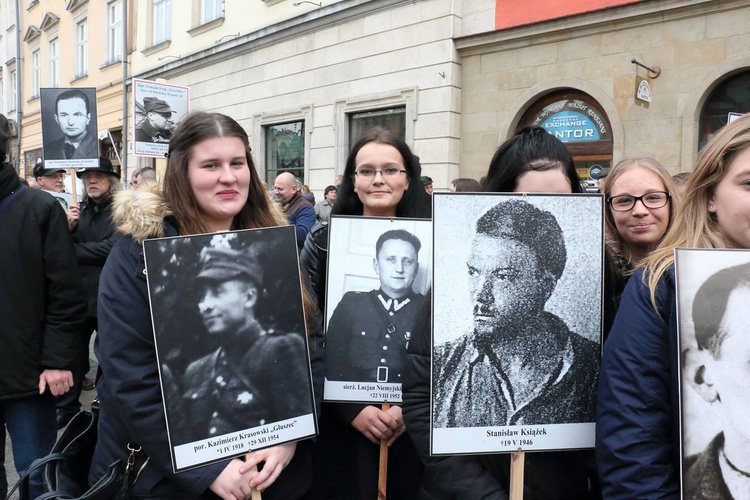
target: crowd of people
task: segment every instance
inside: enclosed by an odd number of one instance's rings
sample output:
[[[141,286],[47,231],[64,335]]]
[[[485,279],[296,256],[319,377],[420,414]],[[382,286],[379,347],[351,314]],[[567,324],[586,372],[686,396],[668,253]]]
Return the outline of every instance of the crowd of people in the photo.
[[[151,166],[136,170],[131,189],[122,189],[119,173],[108,159],[76,173],[85,185],[82,202],[55,197],[64,191],[64,171],[35,165],[33,179],[20,179],[5,159],[8,125],[0,115],[0,312],[5,324],[0,383],[0,424],[13,443],[15,467],[20,472],[51,449],[56,433],[80,409],[79,395],[87,383],[89,337],[97,331],[95,350],[100,369],[94,381],[100,406],[99,436],[89,478],[93,484],[118,460],[125,464],[132,442],[143,448],[131,494],[136,498],[249,498],[256,489],[267,499],[371,499],[377,495],[380,446],[388,446],[387,498],[394,499],[508,498],[511,466],[508,454],[431,455],[432,425],[485,426],[532,422],[556,392],[568,405],[554,409],[561,422],[596,421],[596,449],[531,453],[525,458],[524,499],[680,498],[682,468],[674,249],[679,248],[750,248],[750,116],[741,117],[720,130],[702,150],[682,189],[656,158],[632,156],[596,173],[604,203],[605,226],[601,346],[577,334],[545,307],[566,265],[566,247],[559,224],[548,213],[518,200],[504,200],[476,219],[472,250],[483,264],[468,268],[474,324],[463,336],[433,348],[431,338],[432,296],[411,289],[419,266],[420,240],[405,230],[389,230],[378,239],[373,261],[381,285],[370,292],[346,293],[329,323],[340,339],[325,346],[322,313],[326,311],[331,216],[431,219],[433,184],[404,140],[383,128],[372,129],[353,145],[343,169],[318,204],[289,171],[277,175],[270,193],[252,159],[248,135],[233,118],[217,113],[193,112],[170,133],[167,164],[159,183]],[[282,343],[294,351],[284,370],[310,372],[318,422],[316,438],[273,446],[246,457],[221,460],[174,473],[141,243],[147,239],[291,225],[295,228],[301,268],[292,275],[301,280],[308,353],[294,336],[276,336],[257,320],[257,297],[266,293],[262,270],[244,275],[233,268],[233,251],[220,251],[195,280],[201,299],[195,306],[208,330],[249,332],[261,358]],[[498,147],[481,181],[461,177],[450,182],[450,192],[577,194],[585,190],[566,146],[539,127],[526,127]],[[692,489],[712,498],[746,498],[750,474],[732,436],[743,434],[727,430],[702,456],[688,457]],[[186,376],[217,394],[234,375],[242,387],[259,385],[275,364],[219,348],[206,358],[231,360],[233,376],[192,363]],[[721,360],[725,344],[735,345],[738,314],[733,302],[747,296],[747,271],[741,268],[723,293],[723,312],[696,334],[699,346]],[[325,375],[330,379],[403,383],[403,404],[321,403]],[[242,419],[243,406],[232,400],[215,409],[178,392],[190,407],[201,407],[213,435],[231,417]],[[340,359],[364,341],[382,346],[381,359],[357,358],[356,367]],[[86,98],[72,93],[61,98],[62,109],[69,103],[86,119]],[[577,371],[577,363],[596,365],[602,352],[598,378]],[[170,118],[172,109],[151,101],[148,113]],[[44,493],[40,475],[32,475],[30,499]],[[260,415],[279,393],[254,399]],[[508,374],[523,365],[524,384],[513,383]],[[243,317],[220,302],[231,295]],[[710,469],[712,483],[707,487],[699,471]],[[247,389],[239,390],[238,402],[249,402]],[[514,341],[535,345],[534,356]],[[693,380],[705,389],[704,369]],[[0,495],[6,495],[5,475],[0,473]],[[207,307],[227,316],[207,318]],[[723,289],[713,281],[704,294]],[[487,407],[487,398],[503,402]]]

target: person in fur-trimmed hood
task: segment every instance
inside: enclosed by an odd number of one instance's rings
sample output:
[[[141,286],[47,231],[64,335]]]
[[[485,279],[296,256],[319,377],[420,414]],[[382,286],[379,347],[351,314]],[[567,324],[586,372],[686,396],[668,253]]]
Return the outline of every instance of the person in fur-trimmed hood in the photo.
[[[116,195],[112,218],[124,236],[114,245],[101,276],[99,295],[99,333],[95,349],[103,371],[98,386],[101,408],[98,441],[89,477],[91,484],[103,476],[112,462],[127,460],[127,443],[139,443],[143,449],[138,460],[148,458],[130,492],[134,498],[221,498],[225,499],[248,498],[253,488],[262,491],[264,499],[297,499],[305,493],[311,482],[311,455],[306,441],[277,446],[256,452],[247,460],[224,460],[175,474],[172,469],[149,305],[142,242],[148,238],[286,225],[284,215],[276,210],[264,189],[251,156],[247,134],[234,119],[217,113],[197,112],[186,117],[175,131],[171,143],[163,190],[153,185],[141,190],[122,191]],[[322,392],[322,349],[311,339],[311,358],[317,398]],[[315,308],[305,292],[308,329],[318,340],[322,334]],[[257,464],[261,472],[251,470]]]

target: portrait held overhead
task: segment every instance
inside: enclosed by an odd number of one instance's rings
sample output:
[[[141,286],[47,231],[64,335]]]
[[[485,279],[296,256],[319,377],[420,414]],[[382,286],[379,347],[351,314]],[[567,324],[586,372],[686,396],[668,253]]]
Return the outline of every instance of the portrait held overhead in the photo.
[[[176,470],[315,435],[314,404],[307,351],[301,287],[295,272],[297,268],[293,228],[284,227],[251,230],[224,234],[147,240],[144,244],[145,259],[169,434]],[[216,440],[233,443],[231,447],[212,448]],[[195,329],[194,324],[202,324],[204,329]],[[249,440],[247,434],[260,436]]]
[[[435,195],[435,264],[448,271],[435,277],[433,335],[433,453],[450,453],[581,448],[592,447],[602,316],[601,306],[603,247],[602,243],[603,221],[600,199],[594,195],[474,195]],[[578,235],[582,213],[588,214],[586,235]],[[502,437],[534,436],[514,441]]]
[[[162,157],[168,152],[170,141],[178,124],[189,110],[189,88],[176,85],[134,78],[133,83],[132,103],[134,114],[132,133],[134,138],[133,151],[137,156]]]
[[[328,401],[401,402],[401,386],[404,362],[416,315],[422,306],[425,291],[429,284],[431,260],[431,226],[429,220],[382,220],[375,218],[350,218],[333,216],[329,229],[332,239],[329,254],[336,265],[329,266],[326,341],[326,382],[324,397]]]
[[[42,120],[43,153],[47,168],[94,168],[98,167],[99,148],[97,135],[96,90],[92,88],[72,88],[68,89],[42,88],[40,93]]]
[[[750,252],[739,250],[701,250],[679,249],[675,253],[680,352],[682,435],[682,498],[692,500],[708,498],[726,500],[747,498],[750,493],[750,435],[746,423],[750,408],[750,401],[747,396],[747,385],[750,372],[747,361],[750,357],[750,339],[746,315],[747,305],[750,300]]]

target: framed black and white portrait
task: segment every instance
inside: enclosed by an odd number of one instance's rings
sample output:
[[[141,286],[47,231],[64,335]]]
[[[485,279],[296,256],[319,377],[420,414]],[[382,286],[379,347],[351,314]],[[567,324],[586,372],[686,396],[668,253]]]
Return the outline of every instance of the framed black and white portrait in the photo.
[[[260,449],[310,437],[317,432],[297,253],[293,226],[269,228],[202,235],[146,240],[144,246],[150,303],[173,466],[176,472]]]
[[[416,315],[424,303],[424,294],[430,285],[432,252],[431,224],[429,220],[332,216],[329,227],[329,244],[327,274],[326,327],[326,377],[323,400],[380,403],[401,402],[401,387],[405,358]]]
[[[97,105],[95,88],[77,88],[40,88],[40,104],[41,110],[43,155],[46,169],[60,168],[65,169],[99,168],[99,148],[97,126]]]
[[[750,407],[748,392],[750,381],[750,328],[747,318],[747,311],[750,304],[750,251],[719,249],[677,249],[675,253],[679,341],[681,433],[681,480],[683,498],[746,499],[750,488],[750,428],[747,424]]]
[[[189,111],[189,87],[139,79],[133,79],[133,108],[134,112],[133,129],[134,152],[135,156],[159,157],[163,158],[168,151],[168,146],[174,130],[181,120]]]
[[[432,398],[432,454],[447,454],[555,450],[593,447],[597,375],[600,361],[603,301],[603,203],[601,195],[463,194],[434,194],[434,246]]]

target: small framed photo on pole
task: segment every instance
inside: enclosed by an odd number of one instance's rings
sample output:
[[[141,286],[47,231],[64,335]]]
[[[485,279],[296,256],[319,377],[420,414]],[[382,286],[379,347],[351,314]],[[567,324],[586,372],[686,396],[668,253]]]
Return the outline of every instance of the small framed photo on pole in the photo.
[[[401,386],[407,349],[416,316],[422,305],[431,280],[432,237],[430,220],[332,216],[329,226],[329,245],[327,270],[326,331],[326,376],[323,400],[340,402],[395,403],[401,402]]]
[[[437,193],[433,195],[434,269],[433,300],[431,452],[436,455],[545,451],[593,447],[597,380],[600,361],[603,301],[603,200],[600,194],[572,194],[568,195]]]
[[[99,168],[99,151],[97,127],[97,105],[95,88],[44,88],[40,89],[40,100],[42,127],[42,144],[45,169],[68,169]]]
[[[138,156],[159,157],[163,158],[168,151],[168,145],[174,130],[181,120],[189,111],[189,87],[138,79],[133,79],[133,107],[134,111],[133,130],[134,154]]]
[[[750,251],[726,249],[675,249],[675,269],[677,293],[677,305],[681,425],[681,475],[682,499],[708,498],[728,500],[747,497],[748,478],[750,474],[750,450],[746,447],[750,436],[747,420],[750,410],[748,387],[750,380],[750,332],[747,319],[747,310],[750,303]]]
[[[175,472],[313,436],[317,432],[311,374],[294,226],[270,228],[147,240],[144,245],[149,296],[170,447]]]

